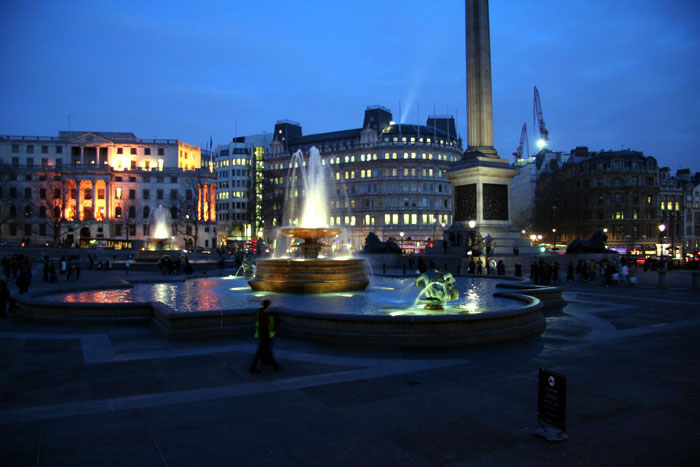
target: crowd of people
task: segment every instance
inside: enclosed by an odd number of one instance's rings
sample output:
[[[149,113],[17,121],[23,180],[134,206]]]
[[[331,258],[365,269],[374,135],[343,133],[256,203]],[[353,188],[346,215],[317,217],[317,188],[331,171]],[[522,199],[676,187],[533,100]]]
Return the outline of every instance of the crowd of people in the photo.
[[[584,283],[599,280],[601,284],[605,286],[624,285],[634,286],[637,282],[637,266],[635,261],[629,261],[622,257],[619,261],[603,259],[598,261],[593,260],[587,261],[583,259],[579,259],[575,266],[570,262],[567,268],[566,282]]]

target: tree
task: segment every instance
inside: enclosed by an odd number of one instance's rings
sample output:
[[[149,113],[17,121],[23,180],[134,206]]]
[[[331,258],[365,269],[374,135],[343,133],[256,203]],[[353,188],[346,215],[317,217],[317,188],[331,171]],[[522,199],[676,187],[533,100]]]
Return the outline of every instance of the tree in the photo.
[[[185,241],[188,247],[196,247],[198,243],[200,227],[205,223],[204,219],[204,213],[199,213],[201,197],[199,187],[203,182],[202,178],[199,174],[196,176],[186,178],[182,184],[183,192],[178,193],[178,197],[173,202],[171,209],[171,217],[177,233],[181,234],[185,237]]]
[[[65,235],[74,230],[78,230],[89,223],[90,219],[80,221],[78,209],[66,211],[64,204],[64,193],[65,187],[59,176],[55,176],[50,173],[42,173],[34,176],[32,187],[33,191],[32,204],[35,210],[33,218],[38,221],[40,235],[50,239],[53,245],[57,246],[63,243]]]
[[[135,230],[137,223],[137,217],[139,210],[139,206],[136,200],[127,199],[116,200],[115,209],[115,214],[113,217],[113,224],[122,226],[126,232],[125,236],[127,241],[129,240],[132,229]]]
[[[40,226],[45,225],[49,228],[45,230],[41,228],[39,230],[42,235],[51,239],[54,245],[59,245],[66,226],[74,222],[65,219],[63,208],[63,183],[59,180],[54,180],[50,175],[40,174],[34,183],[35,195],[34,204],[36,207]]]
[[[15,200],[11,197],[13,187],[16,194],[17,188],[16,183],[17,175],[16,170],[8,164],[0,164],[0,237],[8,235],[8,226],[11,219],[11,205]]]

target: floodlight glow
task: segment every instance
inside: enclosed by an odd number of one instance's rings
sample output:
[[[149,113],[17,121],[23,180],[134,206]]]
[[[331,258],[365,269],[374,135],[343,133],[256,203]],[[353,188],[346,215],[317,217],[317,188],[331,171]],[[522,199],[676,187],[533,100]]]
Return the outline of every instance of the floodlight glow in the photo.
[[[540,138],[537,142],[537,146],[541,149],[545,147],[546,145],[546,141],[544,139]]]

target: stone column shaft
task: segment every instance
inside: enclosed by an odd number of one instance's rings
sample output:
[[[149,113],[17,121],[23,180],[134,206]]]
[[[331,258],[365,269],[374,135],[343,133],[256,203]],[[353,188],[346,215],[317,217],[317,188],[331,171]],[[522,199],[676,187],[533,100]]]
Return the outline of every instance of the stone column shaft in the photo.
[[[468,151],[475,150],[487,155],[496,155],[493,145],[493,118],[491,76],[490,43],[489,14],[488,0],[465,0],[467,85],[468,123]]]
[[[95,220],[97,219],[97,196],[96,185],[96,181],[92,180],[94,181],[91,181],[92,187],[92,219]]]

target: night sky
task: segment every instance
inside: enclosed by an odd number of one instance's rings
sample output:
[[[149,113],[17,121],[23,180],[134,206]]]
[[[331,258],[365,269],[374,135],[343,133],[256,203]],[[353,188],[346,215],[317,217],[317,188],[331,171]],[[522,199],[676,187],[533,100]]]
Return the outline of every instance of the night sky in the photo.
[[[361,127],[365,106],[380,104],[391,109],[395,120],[425,123],[428,114],[455,114],[462,137],[466,140],[464,5],[462,1],[298,1],[210,1],[206,2],[46,1],[3,0],[0,4],[0,134],[54,136],[61,130],[72,130],[130,131],[143,138],[176,138],[198,145],[226,143],[232,136],[272,132],[275,120],[290,119],[301,123],[305,134]],[[501,156],[510,158],[518,143],[522,123],[528,122],[531,152],[535,153],[532,110],[534,84],[538,87],[553,150],[567,151],[581,144],[592,150],[632,148],[656,157],[662,166],[700,171],[697,154],[700,131],[700,2],[683,0],[497,1],[490,1],[495,145]]]

